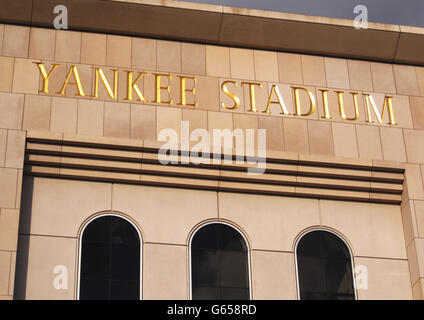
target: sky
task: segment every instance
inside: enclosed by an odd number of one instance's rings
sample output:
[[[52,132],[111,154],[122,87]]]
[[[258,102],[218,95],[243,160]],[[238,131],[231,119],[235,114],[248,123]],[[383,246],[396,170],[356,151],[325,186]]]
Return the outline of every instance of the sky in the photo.
[[[182,1],[214,4],[237,7],[294,13],[328,17],[339,18],[354,19],[356,15],[353,12],[355,6],[360,5],[365,5],[368,9],[369,21],[392,24],[424,27],[424,0],[184,0]]]

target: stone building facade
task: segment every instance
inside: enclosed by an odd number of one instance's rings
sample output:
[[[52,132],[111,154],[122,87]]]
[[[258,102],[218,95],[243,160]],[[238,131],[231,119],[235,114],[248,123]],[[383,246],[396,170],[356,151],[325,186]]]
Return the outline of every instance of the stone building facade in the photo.
[[[424,285],[424,62],[418,53],[424,42],[423,29],[369,23],[369,30],[356,31],[349,21],[169,1],[99,1],[116,9],[116,20],[95,1],[89,0],[82,17],[71,12],[82,1],[63,1],[69,8],[70,30],[55,30],[52,26],[54,6],[61,1],[48,1],[30,8],[28,16],[19,5],[0,20],[0,126],[0,299],[78,299],[81,231],[93,217],[111,213],[124,217],[136,226],[142,237],[141,290],[143,299],[189,299],[191,295],[190,240],[196,229],[208,222],[219,221],[233,226],[245,236],[249,248],[250,298],[255,299],[298,299],[298,289],[295,250],[298,239],[309,230],[329,230],[344,240],[351,250],[353,266],[366,266],[367,288],[356,288],[357,299],[423,299]],[[162,129],[173,129],[180,135],[182,121],[188,121],[189,130],[240,129],[266,129],[266,172],[261,175],[248,175],[245,169],[252,165],[219,163],[208,166],[161,165],[158,161],[158,149],[164,144],[157,138]],[[68,288],[58,290],[54,285],[56,266],[66,266]],[[226,154],[237,152],[223,148]],[[136,18],[130,12],[141,12]]]

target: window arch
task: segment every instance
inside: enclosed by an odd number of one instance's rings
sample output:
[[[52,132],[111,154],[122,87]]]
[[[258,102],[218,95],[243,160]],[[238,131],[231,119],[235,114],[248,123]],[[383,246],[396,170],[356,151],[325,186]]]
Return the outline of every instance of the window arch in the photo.
[[[141,298],[140,290],[141,286],[140,280],[141,270],[141,237],[135,226],[127,220],[116,215],[109,214],[94,218],[83,229],[80,241],[80,254],[79,287],[78,297],[83,300],[92,299],[100,300],[119,299],[137,300]]]
[[[296,252],[299,298],[302,300],[355,300],[355,292],[352,268],[352,261],[350,251],[348,247],[344,241],[334,233],[323,230],[314,230],[303,235],[297,243]]]
[[[191,242],[191,299],[198,300],[202,299],[225,300],[235,299],[240,300],[250,300],[249,254],[247,242],[242,234],[234,228],[224,223],[209,223],[197,230],[193,236]]]

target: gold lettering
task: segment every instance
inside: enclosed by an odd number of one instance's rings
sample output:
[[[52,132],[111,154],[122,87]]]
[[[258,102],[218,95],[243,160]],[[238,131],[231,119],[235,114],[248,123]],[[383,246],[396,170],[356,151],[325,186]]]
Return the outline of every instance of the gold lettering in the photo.
[[[338,96],[339,111],[341,116],[343,120],[353,121],[358,120],[359,116],[359,110],[358,106],[357,97],[358,93],[352,92],[351,93],[353,97],[353,101],[354,105],[355,116],[350,118],[347,117],[345,112],[343,94],[345,93],[342,91],[336,91],[336,92]]]
[[[289,113],[282,97],[278,87],[274,84],[275,85],[272,85],[268,101],[266,110],[262,112],[265,113],[270,114],[271,112],[270,110],[271,104],[279,104],[280,107],[282,111],[281,114],[288,115],[289,115]],[[273,101],[272,98],[273,98],[273,94],[275,94],[277,98],[277,101]]]
[[[331,120],[332,118],[329,111],[328,96],[328,94],[329,90],[323,90],[319,89],[322,93],[323,102],[324,114],[321,118]]]
[[[377,118],[379,123],[383,124],[386,107],[388,106],[389,120],[389,124],[393,125],[397,125],[394,115],[393,109],[392,98],[394,98],[390,96],[386,96],[385,95],[383,108],[381,114],[380,114],[378,110],[375,102],[373,98],[370,94],[363,94],[366,98],[367,114],[367,122],[371,123],[375,123],[374,122],[371,118],[371,114],[370,107],[371,106],[374,113]]]
[[[60,64],[53,64],[53,66],[49,73],[47,74],[45,67],[44,68],[45,63],[38,63],[34,62],[34,64],[36,64],[43,78],[43,88],[40,92],[48,94],[49,92],[48,87],[49,89],[49,80],[52,75],[58,66],[60,66]]]
[[[171,97],[170,88],[170,83],[172,79],[171,75],[167,74],[154,74],[155,76],[156,89],[155,92],[155,103],[172,104],[173,102]],[[168,92],[168,96],[169,100],[165,101],[162,101],[161,94],[161,90],[165,90]],[[160,80],[164,77],[168,78],[168,85],[163,87]]]
[[[139,72],[139,74],[136,80],[134,82],[133,79],[133,71],[126,71],[127,73],[127,96],[124,100],[133,101],[133,89],[138,97],[138,101],[147,102],[148,102],[143,95],[140,89],[137,84],[140,79],[145,75],[145,72]]]
[[[172,75],[163,73],[152,73],[155,78],[155,96],[154,101],[147,100],[138,84],[144,79],[147,72],[142,72],[127,70],[127,89],[125,101],[153,102],[162,104],[174,104],[171,92]],[[292,115],[304,117],[312,115],[317,108],[317,102],[314,93],[309,89],[298,86],[292,86],[294,94],[294,113],[290,114],[277,84],[272,84],[270,89],[266,108],[263,113],[271,114],[271,104],[278,104],[281,110],[281,115]],[[248,87],[250,99],[250,107],[248,112],[258,113],[257,99],[258,90],[263,88],[260,82],[241,81],[241,83],[229,79],[221,84],[221,91],[232,101],[232,105],[226,105],[225,101],[220,102],[222,109],[233,110],[240,108],[241,100],[233,91],[237,92],[236,88]],[[393,96],[385,95],[384,102],[381,112],[378,108],[372,94],[363,93],[366,104],[367,122],[382,124],[387,120],[389,125],[397,125],[393,107]],[[358,92],[347,92],[335,90],[338,100],[338,107],[341,118],[346,121],[355,121],[359,119]],[[180,86],[180,99],[177,105],[184,106],[197,107],[198,103],[196,90],[197,78],[193,76],[184,76],[178,75]],[[110,69],[114,72],[113,87],[106,77],[102,68],[94,67],[95,73],[95,79],[93,93],[93,98],[99,98],[99,78],[111,99],[118,99],[118,78],[120,69]],[[69,85],[74,85],[77,91],[76,96],[86,97],[78,70],[77,65],[71,65],[61,89],[57,94],[65,95]],[[50,94],[49,87],[51,78],[61,64],[52,64],[49,73],[46,69],[46,62],[33,62],[37,67],[43,80],[42,88],[39,93]],[[329,102],[329,89],[318,89],[322,96],[323,114],[318,116],[323,119],[332,120]],[[344,99],[346,93],[352,94],[354,114],[350,117],[346,114]],[[302,107],[306,109],[306,104],[301,106],[301,94],[302,90],[306,94],[309,100],[309,108],[302,111]],[[163,82],[166,77],[166,86]],[[389,119],[384,119],[387,114]],[[137,78],[134,75],[138,72]],[[192,81],[187,84],[188,80]]]
[[[195,93],[196,95],[195,85],[197,81],[198,80],[194,77],[182,76],[178,76],[180,79],[181,101],[178,105],[185,106],[190,106],[197,107],[198,104],[196,98]],[[189,92],[193,95],[194,99],[194,103],[188,104],[186,94],[188,92]],[[194,84],[192,89],[186,89],[186,79],[193,80]]]
[[[76,94],[84,97],[85,95],[82,86],[77,67],[78,66],[72,65],[69,71],[65,81],[61,90],[58,94],[65,95],[66,89],[68,85],[76,85],[78,93]],[[71,75],[73,75],[75,82],[69,82]]]
[[[118,76],[119,70],[113,69],[112,70],[114,73],[114,87],[113,91],[102,69],[100,68],[95,68],[97,67],[93,68],[95,71],[95,78],[94,93],[93,97],[95,98],[99,98],[99,76],[108,94],[111,99],[117,99],[118,83]]]
[[[240,98],[230,91],[227,86],[228,84],[232,84],[236,86],[234,87],[238,87],[238,83],[234,81],[226,81],[222,83],[221,88],[224,93],[230,98],[231,98],[234,103],[232,107],[225,106],[224,102],[221,103],[221,107],[224,109],[230,109],[234,110],[240,107]]]
[[[308,116],[312,114],[315,111],[316,107],[316,101],[314,96],[312,92],[306,88],[298,87],[291,87],[294,89],[295,101],[295,105],[296,115],[299,116]],[[308,112],[303,114],[301,113],[300,98],[300,92],[301,90],[305,91],[307,94],[309,98],[310,105],[309,106],[309,110]]]
[[[241,84],[242,88],[244,85],[248,85],[249,86],[250,102],[250,109],[247,111],[252,112],[258,112],[256,106],[256,99],[255,90],[255,86],[257,86],[262,89],[262,85],[261,83],[249,82],[242,82]]]

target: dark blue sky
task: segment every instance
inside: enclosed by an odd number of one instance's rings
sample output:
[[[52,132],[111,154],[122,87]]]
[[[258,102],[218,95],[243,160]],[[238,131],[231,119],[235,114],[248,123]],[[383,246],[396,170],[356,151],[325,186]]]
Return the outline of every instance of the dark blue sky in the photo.
[[[424,27],[424,0],[182,0],[184,1],[214,4],[246,8],[286,12],[329,17],[353,19],[355,16],[353,12],[353,8],[360,3],[368,7],[369,21],[385,23]]]

